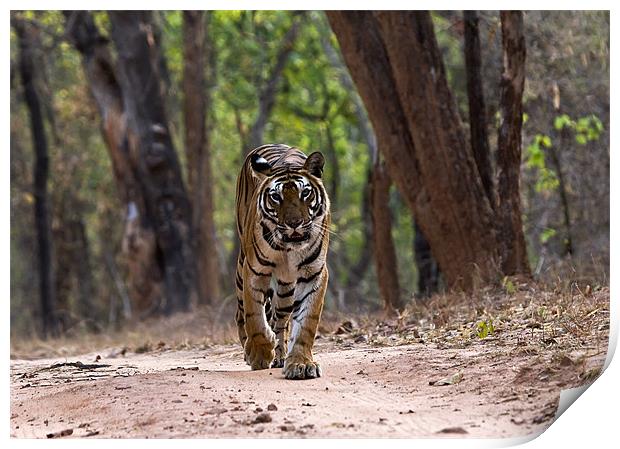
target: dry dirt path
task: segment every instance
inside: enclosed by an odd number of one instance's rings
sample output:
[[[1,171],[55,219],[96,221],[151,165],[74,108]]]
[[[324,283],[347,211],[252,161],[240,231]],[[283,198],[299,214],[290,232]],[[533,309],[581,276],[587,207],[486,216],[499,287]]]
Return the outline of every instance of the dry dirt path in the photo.
[[[514,437],[539,432],[551,423],[555,413],[560,390],[575,382],[575,370],[565,359],[552,366],[541,359],[504,351],[498,353],[496,345],[479,344],[462,349],[443,349],[435,344],[412,344],[377,348],[364,343],[354,344],[321,340],[316,347],[316,358],[323,367],[324,377],[315,380],[289,381],[284,379],[280,369],[252,371],[244,364],[240,347],[235,345],[218,345],[205,350],[162,350],[141,354],[120,354],[112,350],[59,359],[11,360],[11,437],[44,438],[50,435],[66,437],[158,438],[255,437]],[[452,376],[459,382],[438,387],[429,383]],[[604,353],[588,360],[587,364],[602,364]]]

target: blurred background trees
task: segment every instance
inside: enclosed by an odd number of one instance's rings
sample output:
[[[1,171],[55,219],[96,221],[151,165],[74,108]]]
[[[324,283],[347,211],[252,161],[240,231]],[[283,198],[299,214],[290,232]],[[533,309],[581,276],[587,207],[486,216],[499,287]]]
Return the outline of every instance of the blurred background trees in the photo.
[[[487,258],[486,252],[461,251],[472,228],[479,229],[481,249],[496,237],[485,240],[487,226],[496,227],[501,207],[491,190],[500,191],[505,161],[521,176],[520,206],[527,260],[521,252],[517,262],[543,280],[607,282],[609,263],[609,14],[605,12],[524,12],[521,31],[525,41],[525,78],[521,118],[522,154],[511,161],[501,160],[506,139],[500,131],[508,115],[502,82],[505,22],[498,11],[385,14],[360,13],[358,24],[366,33],[351,32],[351,39],[370,39],[361,50],[346,41],[340,26],[354,16],[312,11],[100,12],[21,11],[11,14],[11,330],[14,336],[45,332],[99,330],[130,320],[197,307],[233,310],[232,288],[235,254],[234,201],[236,176],[246,151],[263,142],[283,142],[310,151],[320,149],[327,157],[325,182],[333,204],[333,235],[329,258],[331,276],[326,306],[330,311],[369,312],[384,308],[388,312],[455,283],[454,275],[474,278],[469,268],[459,274],[460,265]],[[451,221],[436,208],[442,198],[462,198],[460,183],[476,174],[476,194],[457,205],[469,221]],[[359,66],[372,64],[378,78],[364,90],[352,57],[368,57],[373,49],[390,55],[391,66],[374,57]],[[445,75],[444,97],[454,108],[447,112],[443,100],[433,106],[423,77]],[[408,37],[416,25],[435,44],[417,50],[420,59],[410,60],[398,54],[416,43]],[[406,158],[414,154],[421,177],[396,172],[406,166]],[[434,154],[450,155],[441,170],[432,170]],[[413,73],[405,68],[415,61],[437,66]],[[456,153],[441,132],[451,132],[463,150]],[[386,70],[396,71],[393,87],[381,84]],[[415,97],[424,115],[410,108]],[[449,171],[471,174],[456,180]],[[33,93],[38,99],[38,118],[32,103]],[[505,274],[524,270],[504,269]]]

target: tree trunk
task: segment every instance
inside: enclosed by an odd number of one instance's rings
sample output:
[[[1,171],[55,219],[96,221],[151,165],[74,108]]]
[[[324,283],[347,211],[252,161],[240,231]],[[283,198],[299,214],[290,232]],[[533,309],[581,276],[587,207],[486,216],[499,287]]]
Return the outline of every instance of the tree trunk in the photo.
[[[91,268],[91,258],[82,211],[82,207],[78,199],[69,191],[60,192],[60,199],[57,203],[52,231],[54,247],[54,265],[56,269],[55,286],[56,284],[57,313],[60,327],[64,331],[81,321],[88,330],[95,331],[100,329],[97,325],[98,306],[93,303],[94,289],[93,272]]]
[[[521,214],[520,186],[522,110],[522,99],[525,76],[525,61],[526,51],[523,30],[523,17],[521,11],[503,11],[500,13],[502,30],[503,70],[500,85],[500,99],[501,123],[498,135],[498,151],[497,155],[499,200],[498,215],[500,239],[503,245],[502,272],[509,275],[520,273],[529,275],[530,271],[528,263]]]
[[[562,207],[563,220],[566,234],[563,240],[563,248],[562,257],[570,256],[574,253],[572,233],[572,224],[568,196],[568,191],[564,177],[564,171],[555,144],[548,148],[549,155],[558,179],[558,191]],[[559,141],[558,148],[565,148],[568,130],[563,128],[553,136],[553,142]],[[556,113],[559,114],[559,109]]]
[[[184,72],[183,83],[185,128],[185,140],[188,166],[188,186],[193,208],[193,230],[196,237],[199,301],[205,304],[214,304],[219,298],[219,268],[216,241],[212,184],[213,184],[209,138],[207,134],[206,117],[209,92],[205,78],[205,62],[208,58],[206,43],[205,16],[203,11],[183,11]]]
[[[392,227],[391,211],[389,205],[389,193],[391,181],[385,168],[382,163],[376,162],[373,167],[371,187],[371,205],[373,229],[373,242],[374,256],[378,283],[386,314],[393,315],[396,309],[400,307],[400,289],[398,277],[398,268],[394,244],[391,233]]]
[[[416,222],[414,220],[414,258],[418,274],[418,293],[423,297],[429,297],[438,290],[439,272],[436,262],[432,256],[430,246]]]
[[[477,279],[487,281],[495,278],[499,254],[493,220],[493,213],[480,180],[472,153],[467,144],[455,103],[449,90],[429,14],[425,12],[348,12],[332,11],[327,14],[341,46],[345,60],[364,100],[389,171],[428,240],[441,269],[451,287],[471,288]]]
[[[140,211],[141,216],[151,224],[155,232],[157,247],[157,257],[164,276],[165,301],[164,312],[170,313],[178,309],[188,311],[196,294],[195,280],[196,272],[191,242],[192,235],[191,226],[192,221],[190,204],[182,179],[180,167],[169,130],[160,88],[159,61],[160,55],[153,36],[150,14],[146,12],[114,12],[109,13],[112,29],[111,35],[118,52],[119,81],[123,94],[123,104],[127,119],[128,148],[130,157],[142,189],[144,201],[144,211]]]
[[[355,289],[363,279],[370,265],[368,262],[373,254],[373,228],[371,208],[371,187],[373,174],[372,173],[372,160],[368,169],[366,180],[362,194],[362,198],[360,207],[361,211],[362,233],[362,239],[363,245],[358,259],[349,267],[346,286],[347,290]]]
[[[126,114],[124,113],[123,94],[108,45],[107,39],[100,34],[90,14],[84,11],[65,11],[67,34],[75,47],[82,54],[82,63],[90,89],[100,112],[102,132],[110,158],[118,193],[125,208],[125,227],[122,248],[128,265],[129,293],[138,314],[144,315],[151,310],[158,309],[163,300],[163,273],[157,255],[155,234],[151,224],[144,215],[145,207],[142,186],[138,181],[136,168],[129,153]]]
[[[74,242],[74,260],[75,274],[77,282],[77,298],[78,300],[77,311],[80,318],[86,321],[86,327],[91,330],[95,331],[101,328],[97,325],[99,308],[93,301],[94,295],[94,285],[93,272],[91,264],[91,254],[90,247],[87,236],[86,227],[83,217],[80,210],[78,215],[72,222],[72,234]]]
[[[487,119],[481,71],[481,54],[477,12],[473,11],[464,11],[464,20],[465,64],[467,80],[467,89],[469,109],[470,143],[483,186],[492,208],[496,208],[495,194],[495,189],[493,183],[493,171],[491,163],[487,124]]]
[[[35,86],[36,72],[36,52],[41,50],[38,35],[38,30],[30,23],[17,19],[12,21],[19,43],[19,68],[24,92],[24,96],[30,119],[32,140],[35,154],[33,176],[34,218],[37,237],[39,292],[39,299],[41,308],[42,334],[44,338],[56,335],[58,330],[55,303],[56,299],[53,278],[51,230],[47,186],[49,175],[49,162],[48,149],[39,95]]]

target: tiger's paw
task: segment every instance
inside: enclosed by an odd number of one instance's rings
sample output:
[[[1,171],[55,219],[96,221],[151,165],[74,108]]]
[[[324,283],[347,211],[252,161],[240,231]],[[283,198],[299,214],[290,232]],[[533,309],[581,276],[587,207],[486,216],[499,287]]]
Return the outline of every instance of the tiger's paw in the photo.
[[[319,364],[311,360],[303,360],[288,358],[284,364],[283,372],[286,379],[309,379],[321,377],[322,371]]]
[[[284,366],[285,361],[284,358],[280,357],[281,356],[276,355],[271,365],[271,368],[283,368]]]
[[[282,346],[281,342],[276,346],[275,351],[275,357],[271,365],[271,368],[283,368],[285,363],[286,353],[286,346]]]
[[[273,333],[266,337],[263,333],[257,333],[250,337],[246,340],[244,350],[246,363],[251,366],[252,370],[267,369],[271,366],[271,362],[274,360],[275,354],[274,348],[275,344],[275,337]]]

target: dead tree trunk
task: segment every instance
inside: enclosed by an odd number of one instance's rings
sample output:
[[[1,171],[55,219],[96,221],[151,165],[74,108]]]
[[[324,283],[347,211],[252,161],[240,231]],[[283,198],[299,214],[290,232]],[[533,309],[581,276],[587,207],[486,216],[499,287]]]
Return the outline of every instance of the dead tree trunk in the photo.
[[[493,170],[491,164],[487,125],[487,120],[481,72],[481,54],[477,12],[473,11],[464,11],[464,42],[465,64],[467,80],[467,89],[469,109],[470,143],[483,186],[492,208],[495,208],[496,202],[493,181]]]
[[[479,177],[473,156],[467,145],[463,129],[449,88],[433,31],[430,15],[424,12],[335,12],[328,12],[329,20],[340,42],[343,54],[372,120],[388,168],[431,246],[433,252],[450,286],[472,287],[476,278],[487,280],[494,278],[499,254],[493,223],[493,214]]]
[[[36,72],[36,52],[41,51],[38,36],[38,31],[32,24],[15,18],[12,23],[18,37],[19,49],[19,69],[23,86],[24,96],[30,119],[32,140],[35,154],[33,179],[34,209],[34,216],[37,238],[39,290],[43,337],[53,336],[57,334],[57,320],[55,306],[55,293],[53,279],[51,230],[47,186],[49,175],[49,162],[48,149],[39,95],[35,86]]]
[[[371,205],[373,229],[373,242],[374,256],[380,293],[383,301],[385,314],[393,315],[400,306],[400,288],[399,284],[396,254],[391,232],[392,228],[391,211],[389,205],[389,192],[391,185],[391,180],[383,164],[377,161],[373,167],[371,187]]]
[[[205,63],[208,59],[206,44],[205,14],[201,11],[183,11],[184,72],[183,83],[185,128],[185,140],[188,165],[188,185],[193,208],[193,229],[196,240],[199,298],[200,303],[213,304],[219,299],[219,266],[216,245],[216,235],[213,215],[214,210],[212,185],[213,181],[209,137],[207,133],[207,108],[210,93],[205,78]]]
[[[522,99],[525,76],[525,61],[526,51],[523,30],[523,17],[521,11],[503,11],[500,13],[502,30],[503,70],[500,86],[501,94],[500,100],[501,122],[498,137],[498,151],[497,155],[499,204],[498,213],[500,241],[504,247],[502,253],[502,272],[509,275],[518,273],[529,274],[530,270],[528,263],[521,214],[520,185],[522,110]]]
[[[123,103],[127,121],[128,148],[130,157],[143,193],[144,210],[139,213],[152,225],[155,232],[157,248],[156,255],[163,272],[165,296],[164,312],[170,313],[176,310],[189,310],[196,293],[195,281],[196,271],[191,243],[191,212],[190,203],[182,179],[180,167],[169,130],[160,88],[159,63],[159,51],[155,44],[149,12],[122,12],[114,11],[109,14],[112,27],[111,35],[118,52],[119,81],[123,94]]]
[[[128,269],[128,284],[129,294],[139,315],[143,315],[159,308],[163,300],[163,271],[157,256],[155,233],[151,224],[145,217],[145,204],[141,185],[138,181],[136,168],[129,153],[126,116],[123,104],[123,94],[107,40],[99,32],[90,14],[84,11],[65,11],[67,35],[82,56],[82,63],[91,92],[99,109],[102,121],[101,128],[111,162],[117,189],[121,201],[125,208],[125,227],[122,246]]]

